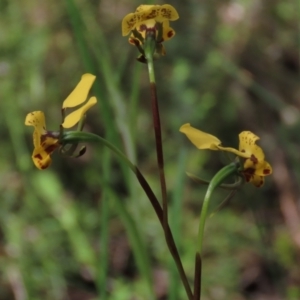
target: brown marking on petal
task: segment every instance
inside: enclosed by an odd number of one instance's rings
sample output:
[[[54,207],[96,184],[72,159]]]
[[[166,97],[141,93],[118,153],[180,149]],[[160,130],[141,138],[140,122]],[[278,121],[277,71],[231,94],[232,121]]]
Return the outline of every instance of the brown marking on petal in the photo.
[[[249,182],[251,179],[251,175],[247,174],[244,173],[244,175],[246,182]]]
[[[251,132],[247,132],[246,134],[240,137],[241,139],[242,142],[243,140],[246,144],[250,145],[255,144],[255,142],[253,138],[252,138],[248,136],[252,136],[252,133]]]
[[[44,149],[46,153],[47,152],[49,154],[53,152],[58,146],[57,144],[52,144],[54,145],[51,145]]]
[[[147,15],[146,19],[152,19],[156,17],[157,15],[157,10],[153,9],[155,10],[152,10],[150,14]]]
[[[129,38],[128,42],[133,45],[136,45],[136,40],[133,38]]]
[[[263,187],[264,181],[262,176],[261,179],[259,183],[257,184],[253,184],[257,187],[260,188],[262,185]]]
[[[172,30],[170,30],[167,34],[168,38],[171,38],[174,34]]]
[[[270,173],[270,169],[264,169],[263,172],[264,175],[269,175]]]
[[[171,18],[171,10],[165,9],[167,8],[162,8],[160,12],[161,12],[161,16],[166,18],[169,19]]]
[[[47,135],[46,133],[45,135],[41,135],[40,140],[42,147],[45,141],[46,141]]]
[[[252,154],[250,158],[251,161],[255,164],[259,163],[258,162],[258,159]]]
[[[34,158],[41,160],[42,160],[42,156],[40,154],[36,154],[35,156],[34,154]]]
[[[134,15],[131,19],[126,22],[128,26],[128,28],[132,28],[136,22],[136,15]]]
[[[255,173],[255,169],[251,168],[249,168],[244,170],[243,169],[242,173],[244,176],[247,182],[249,182]]]
[[[138,30],[138,31],[143,32],[141,31],[146,31],[147,30],[147,26],[145,24],[141,24]]]
[[[48,166],[49,165],[43,165],[39,164],[42,170],[46,169]]]

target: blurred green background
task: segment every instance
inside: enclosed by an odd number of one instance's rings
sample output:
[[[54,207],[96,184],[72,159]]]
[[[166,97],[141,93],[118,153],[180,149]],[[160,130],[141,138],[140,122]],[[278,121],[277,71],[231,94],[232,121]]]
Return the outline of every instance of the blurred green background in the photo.
[[[153,133],[147,67],[135,61],[138,52],[121,34],[121,22],[124,16],[141,4],[154,3],[129,0],[77,1],[0,0],[0,136],[0,191],[1,199],[0,222],[1,235],[0,254],[0,299],[60,300],[115,299],[187,299],[163,238],[163,233],[152,208],[136,180],[120,162],[103,147],[88,145],[87,153],[80,159],[66,158],[54,152],[52,166],[44,171],[36,170],[31,160],[32,146],[32,128],[23,126],[26,113],[36,110],[44,110],[48,129],[58,130],[61,119],[60,105],[87,71],[98,76],[91,93],[98,97],[98,105],[88,112],[86,130],[106,137],[137,163],[158,196],[160,193]],[[163,136],[167,183],[170,203],[170,221],[188,277],[192,284],[194,256],[200,211],[205,188],[194,183],[185,174],[185,170],[209,180],[228,160],[220,153],[197,150],[177,129],[187,122],[220,138],[225,146],[238,147],[238,134],[243,130],[251,130],[261,137],[260,144],[273,168],[273,175],[266,178],[265,186],[260,189],[245,185],[226,206],[208,219],[204,243],[202,300],[209,300],[254,300],[300,299],[300,204],[299,199],[300,165],[300,63],[299,0],[263,0],[209,1],[169,1],[177,10],[181,19],[170,24],[176,30],[176,36],[165,44],[167,56],[155,62]],[[212,211],[226,196],[226,192],[220,190],[213,196]]]

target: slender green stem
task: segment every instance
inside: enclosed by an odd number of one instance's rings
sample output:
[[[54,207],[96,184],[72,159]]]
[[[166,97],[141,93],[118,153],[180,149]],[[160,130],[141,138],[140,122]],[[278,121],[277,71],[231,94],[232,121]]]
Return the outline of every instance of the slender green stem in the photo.
[[[238,177],[236,181],[234,183],[228,184],[220,184],[219,187],[220,188],[227,190],[237,190],[244,182],[243,178],[242,177]],[[196,176],[188,172],[186,172],[187,176],[194,180],[197,183],[202,184],[209,185],[210,181],[207,181]]]
[[[209,203],[213,192],[223,181],[233,174],[236,173],[239,166],[238,164],[234,162],[226,166],[216,173],[215,175],[210,182],[205,195],[204,200],[202,207],[200,218],[198,233],[198,237],[197,250],[200,254],[202,253],[202,249],[204,230],[207,215]]]
[[[183,283],[185,287],[189,299],[193,298],[192,292],[190,288],[189,284],[186,280],[185,275],[180,258],[178,251],[174,242],[173,236],[168,224],[168,209],[167,192],[165,176],[164,169],[164,162],[162,142],[161,132],[161,128],[156,85],[154,68],[153,57],[156,45],[155,36],[155,31],[149,31],[146,35],[144,50],[147,63],[150,82],[151,98],[152,112],[156,146],[157,161],[158,165],[162,197],[163,215],[162,225],[164,230],[166,242],[178,268],[182,268],[182,270],[178,269]]]
[[[201,292],[201,270],[202,266],[201,262],[201,258],[203,239],[205,223],[208,211],[209,201],[210,203],[211,196],[214,190],[223,183],[223,181],[238,171],[239,164],[234,162],[223,168],[214,176],[210,182],[205,195],[200,217],[199,227],[198,234],[197,247],[195,263],[195,267],[194,290],[195,300],[199,300],[201,295],[200,290]]]
[[[141,186],[142,187],[151,203],[160,222],[163,227],[166,241],[169,250],[176,264],[181,279],[186,291],[189,300],[193,300],[193,295],[188,281],[184,270],[182,264],[172,233],[167,223],[167,228],[164,228],[163,217],[163,211],[160,204],[148,183],[142,174],[136,166],[130,162],[126,156],[122,152],[109,142],[105,139],[97,135],[91,133],[81,132],[67,132],[63,134],[60,142],[63,144],[82,142],[96,143],[100,143],[104,145],[113,151],[122,161],[126,163],[136,176]]]
[[[157,160],[159,171],[160,183],[161,187],[163,210],[163,225],[166,230],[168,223],[168,211],[167,192],[165,176],[164,171],[164,163],[162,141],[161,132],[161,128],[159,110],[157,96],[157,92],[155,78],[154,66],[153,59],[153,55],[155,48],[156,44],[155,37],[155,32],[150,31],[149,33],[147,32],[144,50],[147,62],[149,77],[150,81],[151,99],[152,108],[153,122],[155,136],[156,146]]]
[[[101,143],[103,144],[115,153],[118,157],[122,158],[122,161],[126,163],[128,167],[135,172],[136,167],[132,164],[124,154],[116,147],[105,139],[95,134],[91,133],[84,132],[78,131],[72,131],[70,132],[64,132],[60,142],[64,145],[65,144],[71,144],[75,142]]]

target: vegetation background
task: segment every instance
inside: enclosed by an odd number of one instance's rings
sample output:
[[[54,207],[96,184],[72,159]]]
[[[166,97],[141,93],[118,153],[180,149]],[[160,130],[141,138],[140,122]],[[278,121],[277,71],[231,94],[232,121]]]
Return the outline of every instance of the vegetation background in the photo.
[[[45,171],[36,170],[31,160],[32,146],[32,128],[23,126],[26,113],[36,110],[44,110],[49,130],[58,130],[61,119],[60,106],[84,73],[89,72],[98,76],[92,92],[98,97],[99,105],[88,112],[86,130],[105,136],[136,162],[159,197],[159,185],[151,117],[148,75],[146,67],[135,60],[138,53],[121,34],[121,22],[124,16],[141,4],[151,4],[132,0],[66,0],[62,1],[14,0],[0,0],[0,7],[0,167],[0,191],[1,199],[0,222],[0,299],[60,300],[115,299],[150,299],[152,289],[156,299],[185,299],[184,292],[167,249],[160,226],[150,204],[133,176],[118,160],[102,147],[89,145],[87,153],[80,159],[67,158],[54,153],[52,166]],[[298,0],[174,1],[169,1],[178,11],[181,19],[171,24],[177,35],[165,45],[168,55],[156,62],[156,74],[162,123],[167,182],[170,201],[170,220],[187,274],[192,280],[194,255],[200,210],[205,188],[194,183],[185,174],[185,170],[209,180],[228,160],[221,153],[196,150],[178,130],[181,125],[187,122],[220,138],[226,146],[238,147],[238,132],[251,130],[261,137],[260,143],[273,167],[273,175],[266,178],[265,187],[258,189],[249,185],[244,186],[229,203],[208,220],[205,234],[203,260],[203,300],[237,300],[300,299],[300,198],[299,193],[300,111],[300,35],[299,31],[300,9]],[[227,196],[223,190],[215,194],[212,210]]]

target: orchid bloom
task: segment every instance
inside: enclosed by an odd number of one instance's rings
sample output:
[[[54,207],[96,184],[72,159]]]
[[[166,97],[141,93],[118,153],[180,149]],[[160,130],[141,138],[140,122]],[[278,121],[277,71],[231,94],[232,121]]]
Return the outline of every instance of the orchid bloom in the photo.
[[[179,15],[174,7],[168,4],[162,5],[140,5],[134,13],[130,13],[123,18],[122,25],[122,35],[125,36],[131,32],[129,43],[133,45],[139,46],[143,45],[146,35],[147,30],[155,31],[155,37],[157,44],[157,52],[162,55],[165,55],[165,50],[163,46],[162,47],[162,42],[166,41],[170,39],[175,35],[175,31],[169,26],[169,21],[173,21],[178,19]]]
[[[244,131],[239,134],[239,150],[233,148],[221,146],[221,141],[216,137],[192,127],[189,123],[188,123],[181,126],[180,131],[185,134],[188,138],[198,149],[202,149],[219,150],[224,151],[231,152],[244,159],[243,170],[242,168],[241,173],[244,177],[247,182],[250,182],[257,187],[261,187],[264,182],[264,176],[270,175],[272,172],[272,168],[269,163],[264,160],[265,156],[263,150],[255,143],[260,138],[249,131]]]
[[[60,132],[50,131],[46,130],[46,126],[44,113],[41,111],[35,111],[27,114],[25,121],[25,125],[34,127],[33,140],[34,148],[32,158],[35,165],[38,169],[45,169],[50,165],[51,161],[50,155],[58,148],[61,146],[60,141]],[[76,87],[63,103],[62,108],[63,112],[68,108],[79,107],[65,117],[61,126],[64,128],[71,128],[81,121],[87,110],[97,103],[96,97],[91,97],[87,102],[86,100],[90,89],[96,77],[91,74],[84,74]]]

